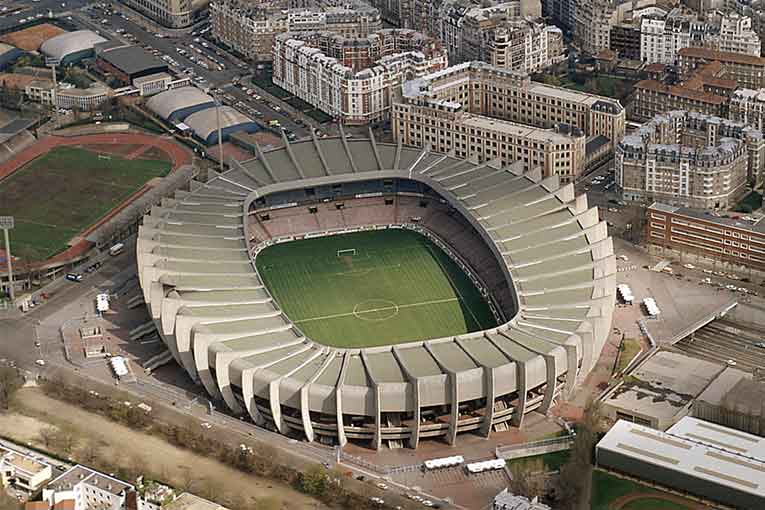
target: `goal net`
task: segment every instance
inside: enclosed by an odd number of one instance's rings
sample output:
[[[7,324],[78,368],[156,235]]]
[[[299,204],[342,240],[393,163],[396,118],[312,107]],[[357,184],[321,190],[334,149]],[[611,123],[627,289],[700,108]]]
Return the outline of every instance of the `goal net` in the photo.
[[[355,256],[356,254],[356,249],[342,249],[337,251],[337,255],[338,257],[349,256]]]

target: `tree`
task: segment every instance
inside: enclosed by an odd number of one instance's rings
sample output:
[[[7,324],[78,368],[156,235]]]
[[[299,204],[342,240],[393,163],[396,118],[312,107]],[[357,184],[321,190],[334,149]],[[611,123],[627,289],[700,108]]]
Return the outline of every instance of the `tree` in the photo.
[[[543,77],[543,83],[554,86],[561,86],[561,80],[556,75],[550,74],[545,74]]]
[[[581,421],[578,425],[577,430],[570,453],[569,461],[561,467],[558,485],[558,507],[562,510],[575,510],[588,503],[585,499],[589,496],[595,445],[603,428],[599,404],[591,401],[586,407]]]
[[[300,484],[301,490],[307,494],[319,497],[324,495],[328,487],[328,479],[326,470],[322,466],[314,465],[301,474]]]
[[[256,510],[282,510],[283,506],[282,500],[274,496],[267,496],[269,497],[264,497],[257,500],[255,507]]]
[[[2,366],[4,367],[0,367],[0,411],[7,410],[14,395],[23,384],[23,379],[15,368]]]
[[[92,465],[96,464],[101,455],[101,445],[97,442],[93,440],[89,440],[86,444],[82,449],[80,453],[80,457],[83,463]]]
[[[41,441],[46,448],[50,448],[55,443],[58,432],[56,428],[52,426],[48,426],[41,429],[38,434]]]
[[[514,462],[510,464],[510,470],[512,477],[509,486],[511,493],[523,495],[530,499],[544,496],[545,492],[545,475],[546,467],[542,458],[532,458],[526,460]]]
[[[21,503],[17,499],[12,496],[1,487],[0,488],[0,510],[19,510],[22,508]]]

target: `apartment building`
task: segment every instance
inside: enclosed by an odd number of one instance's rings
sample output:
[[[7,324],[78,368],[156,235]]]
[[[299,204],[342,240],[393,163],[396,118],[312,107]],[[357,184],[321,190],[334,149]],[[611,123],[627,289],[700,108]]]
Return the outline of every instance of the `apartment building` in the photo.
[[[541,0],[542,15],[548,19],[554,21],[556,25],[561,27],[569,34],[573,32],[576,24],[575,20],[576,4],[576,0]]]
[[[715,26],[707,22],[698,20],[695,16],[681,15],[674,11],[665,17],[643,17],[640,21],[640,59],[647,64],[660,63],[672,65],[676,64],[678,51],[683,48],[704,45],[706,40],[716,31]]]
[[[610,49],[610,39],[611,27],[618,22],[617,12],[613,3],[609,0],[576,0],[575,4],[573,34],[574,45],[581,51],[587,54],[594,55],[604,49]]]
[[[214,38],[252,59],[259,61],[271,61],[274,39],[278,34],[288,32],[306,32],[319,31],[332,32],[348,36],[365,36],[383,28],[379,11],[361,2],[352,3],[339,7],[290,8],[291,2],[260,4],[252,4],[242,0],[214,0],[210,5],[211,34]]]
[[[761,131],[765,131],[765,89],[739,89],[733,93],[730,100],[728,117],[734,121],[743,123]]]
[[[720,26],[720,30],[717,42],[716,49],[723,52],[739,53],[759,57],[761,56],[761,40],[759,36],[752,28],[752,19],[747,16],[743,16],[734,13],[722,17]]]
[[[610,36],[610,50],[615,51],[620,59],[637,60],[641,60],[641,26],[628,23],[620,23],[611,27]]]
[[[470,113],[542,128],[551,128],[559,124],[567,124],[581,129],[587,137],[601,135],[607,137],[612,148],[623,137],[625,128],[625,112],[618,100],[614,99],[533,82],[527,74],[495,67],[482,62],[472,62],[456,65],[444,70],[411,82],[408,87],[418,86],[419,96],[434,100],[465,103]]]
[[[659,201],[675,206],[708,209],[728,209],[746,192],[747,183],[761,180],[763,162],[765,162],[765,140],[761,132],[742,124],[707,115],[682,111],[674,111],[656,117],[644,125],[636,132],[625,137],[616,149],[615,182],[625,201]]]
[[[681,79],[687,79],[700,67],[706,64],[717,61],[722,65],[726,79],[735,80],[739,87],[757,89],[765,87],[765,58],[761,57],[737,53],[724,52],[702,48],[691,47],[678,50],[678,69]]]
[[[654,203],[646,209],[646,242],[656,251],[665,256],[678,256],[692,254],[711,261],[715,264],[721,263],[765,272],[765,221],[754,221],[750,219],[723,217],[718,214],[660,203]]]
[[[546,175],[559,174],[564,181],[572,179],[584,170],[587,162],[586,141],[600,136],[610,151],[624,134],[625,121],[624,110],[616,100],[532,82],[527,74],[498,68],[482,62],[471,62],[457,65],[404,84],[402,101],[394,106],[392,118],[394,136],[406,144],[422,145],[429,143],[440,150],[454,150],[463,157],[474,155],[483,159],[499,158],[506,162],[520,160],[531,166],[540,165]],[[589,145],[600,152],[602,145],[598,143]]]
[[[454,152],[457,157],[485,162],[499,160],[504,166],[520,160],[527,169],[541,168],[542,176],[559,175],[561,182],[572,182],[586,167],[586,137],[580,129],[563,124],[547,129],[517,123],[470,113],[463,104],[458,102],[421,100],[415,95],[405,95],[402,103],[394,104],[392,116],[392,127],[395,139],[403,144],[419,147],[430,146],[432,150],[439,152]]]
[[[398,29],[379,31],[364,38],[349,38],[330,33],[281,34],[276,37],[273,50],[273,82],[345,124],[366,124],[380,121],[388,118],[394,95],[406,77],[419,77],[444,68],[447,64],[446,52],[438,41],[411,30]]]
[[[191,25],[194,20],[195,13],[198,12],[207,5],[208,0],[124,0],[127,5],[161,24],[169,28],[183,28]]]
[[[634,88],[635,94],[631,106],[630,117],[639,120],[645,121],[653,118],[657,115],[671,110],[683,110],[721,117],[727,117],[729,99],[737,88],[737,83],[733,80],[726,79],[721,63],[716,61],[700,67],[689,79],[676,85],[669,85],[653,79],[643,80],[635,84]]]
[[[562,31],[557,27],[547,24],[540,18],[519,16],[517,4],[510,3],[487,7],[474,7],[466,8],[458,4],[448,3],[439,12],[442,21],[440,25],[440,36],[449,54],[450,64],[476,60],[487,62],[499,67],[532,73],[539,72],[563,60],[564,47]]]

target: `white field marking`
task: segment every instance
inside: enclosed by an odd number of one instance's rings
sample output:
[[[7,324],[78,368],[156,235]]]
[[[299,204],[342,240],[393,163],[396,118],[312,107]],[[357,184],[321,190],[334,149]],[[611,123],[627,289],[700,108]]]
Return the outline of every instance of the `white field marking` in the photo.
[[[434,258],[436,262],[439,266],[447,279],[457,294],[459,298],[459,300],[463,302],[474,320],[477,328],[481,329],[482,325],[478,320],[468,303],[464,298],[459,290],[458,286],[453,282],[446,269],[442,265],[438,258],[437,254],[433,252],[430,246],[427,246],[428,251],[430,251]]]
[[[397,269],[401,268],[401,263],[397,264],[393,264],[384,266],[377,266],[369,268],[333,273],[333,276],[356,276],[369,274],[370,272],[378,270],[393,269]]]
[[[458,301],[461,301],[457,296],[452,298],[448,298],[401,305],[397,305],[366,310],[349,312],[315,317],[292,321],[294,323],[298,324],[305,322],[353,316],[360,313],[376,312],[381,311],[391,310],[436,304]]]
[[[16,221],[28,223],[36,225],[52,227],[53,228],[62,228],[61,226],[54,224],[36,221],[26,219],[22,218],[16,217]]]

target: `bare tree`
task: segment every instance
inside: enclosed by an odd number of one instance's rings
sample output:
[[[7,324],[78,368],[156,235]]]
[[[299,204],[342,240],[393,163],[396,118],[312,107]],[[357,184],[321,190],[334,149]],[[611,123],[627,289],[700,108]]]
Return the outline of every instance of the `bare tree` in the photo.
[[[58,431],[55,427],[49,426],[41,429],[38,433],[40,439],[43,444],[46,448],[50,448],[55,444]]]
[[[510,466],[510,470],[512,477],[509,485],[511,492],[525,496],[530,499],[537,497],[542,497],[545,493],[546,468],[544,462],[541,458],[532,458],[522,461],[513,462]]]
[[[268,497],[259,498],[256,503],[255,508],[257,510],[282,510],[284,506],[282,500],[274,496],[266,496]]]
[[[12,367],[0,367],[0,411],[7,410],[15,392],[22,386],[23,381],[17,370]]]
[[[591,484],[594,450],[599,434],[603,428],[600,404],[593,402],[589,402],[585,409],[582,420],[577,428],[577,433],[573,443],[568,462],[562,466],[558,483],[558,507],[562,510],[575,510],[589,504],[589,496]]]

